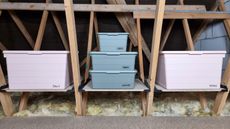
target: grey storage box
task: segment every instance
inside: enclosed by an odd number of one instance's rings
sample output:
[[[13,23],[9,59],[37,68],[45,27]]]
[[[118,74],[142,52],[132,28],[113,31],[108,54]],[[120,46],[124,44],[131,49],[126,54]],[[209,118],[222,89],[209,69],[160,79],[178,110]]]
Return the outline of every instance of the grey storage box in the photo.
[[[90,73],[92,77],[92,88],[99,89],[130,89],[134,88],[135,76],[137,72],[138,71],[92,71],[91,69]]]
[[[100,46],[100,51],[114,51],[125,52],[127,48],[127,42],[129,33],[98,33],[98,35]]]
[[[92,58],[92,62],[93,70],[110,70],[127,71],[133,71],[134,69],[137,52],[91,52],[90,54]]]

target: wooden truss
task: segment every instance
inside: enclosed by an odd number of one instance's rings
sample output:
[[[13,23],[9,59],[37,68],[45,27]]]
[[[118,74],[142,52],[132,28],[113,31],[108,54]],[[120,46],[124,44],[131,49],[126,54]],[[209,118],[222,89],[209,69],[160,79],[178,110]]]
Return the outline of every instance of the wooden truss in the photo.
[[[34,50],[40,50],[42,41],[49,12],[50,11],[65,48],[65,49],[70,50],[74,82],[75,95],[76,101],[76,110],[77,115],[85,115],[87,99],[87,93],[81,93],[79,90],[79,85],[81,84],[80,67],[86,65],[86,70],[84,75],[84,79],[87,80],[90,66],[90,59],[88,54],[80,65],[79,60],[76,27],[74,12],[90,12],[90,17],[87,52],[89,53],[92,49],[93,31],[98,32],[99,30],[97,21],[96,12],[114,12],[119,22],[125,31],[130,33],[129,37],[131,41],[130,49],[133,46],[138,46],[140,75],[141,80],[144,81],[145,77],[144,75],[143,52],[149,61],[150,63],[148,82],[150,86],[150,92],[146,94],[142,92],[142,103],[144,115],[148,115],[151,113],[154,94],[155,81],[158,61],[158,56],[160,51],[163,50],[165,44],[172,29],[175,19],[181,19],[183,24],[187,45],[189,50],[194,50],[194,44],[201,33],[213,19],[223,19],[225,24],[226,29],[230,38],[230,16],[224,6],[223,0],[222,0],[211,9],[211,12],[206,10],[205,6],[201,5],[184,5],[183,0],[179,0],[178,5],[165,5],[166,0],[157,0],[157,5],[139,5],[139,0],[136,0],[136,5],[127,5],[124,0],[107,0],[108,4],[95,4],[95,0],[91,0],[91,4],[73,4],[73,0],[64,0],[64,3],[53,3],[49,0],[46,0],[46,3],[29,3],[7,2],[1,2],[0,6],[0,10],[7,10],[27,41]],[[13,10],[28,10],[32,11],[39,10],[43,12],[37,37],[34,42],[23,23]],[[154,25],[151,52],[147,45],[141,34],[141,19],[155,19]],[[219,114],[225,104],[229,91],[218,93],[213,110],[215,114]],[[0,93],[0,99],[4,110],[7,115],[11,115],[13,111],[13,107],[12,102],[8,93]],[[54,11],[65,11],[66,17],[69,40],[66,39],[59,20]],[[205,19],[193,37],[191,34],[188,19]],[[223,77],[222,84],[230,88],[230,61]],[[29,93],[22,93],[19,110],[24,110],[26,107]],[[166,32],[163,36],[163,40],[161,40],[162,26],[164,19],[172,19],[168,27]],[[200,93],[200,99],[204,108],[206,104],[204,96]],[[1,84],[5,84],[3,73],[1,74]],[[5,51],[6,47],[0,42],[0,48]],[[99,48],[98,39],[97,40],[97,47],[92,50],[96,50]],[[217,8],[222,12],[216,12]]]

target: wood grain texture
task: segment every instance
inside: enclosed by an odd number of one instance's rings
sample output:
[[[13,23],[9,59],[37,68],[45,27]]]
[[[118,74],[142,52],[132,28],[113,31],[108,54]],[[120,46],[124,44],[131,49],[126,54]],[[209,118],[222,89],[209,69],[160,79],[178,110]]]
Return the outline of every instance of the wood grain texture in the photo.
[[[79,64],[78,47],[77,39],[76,26],[74,13],[73,6],[73,1],[71,0],[64,0],[66,17],[68,33],[69,38],[69,42],[71,58],[72,69],[73,73],[74,87],[76,103],[76,107],[75,112],[76,110],[77,115],[82,115],[82,96],[81,92],[78,91],[78,88],[80,84],[80,69]]]
[[[152,106],[154,93],[154,89],[156,76],[158,61],[159,52],[161,36],[163,21],[164,17],[165,5],[166,0],[157,0],[157,1],[156,18],[154,22],[153,34],[152,39],[152,48],[150,64],[149,74],[149,78],[150,92],[148,93],[147,100],[147,115],[151,115],[150,114],[152,111]]]

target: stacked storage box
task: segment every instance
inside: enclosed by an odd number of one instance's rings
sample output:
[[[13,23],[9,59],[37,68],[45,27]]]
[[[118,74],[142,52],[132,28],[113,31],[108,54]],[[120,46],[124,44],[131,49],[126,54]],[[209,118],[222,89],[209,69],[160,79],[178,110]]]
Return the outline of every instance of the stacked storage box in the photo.
[[[90,54],[92,58],[93,71],[91,69],[90,73],[92,77],[92,87],[100,89],[98,88],[116,89],[120,88],[123,89],[134,88],[134,84],[136,72],[134,69],[136,54],[137,56],[137,52],[126,52],[127,44],[128,33],[98,33],[98,35],[100,43],[100,52],[91,52]]]

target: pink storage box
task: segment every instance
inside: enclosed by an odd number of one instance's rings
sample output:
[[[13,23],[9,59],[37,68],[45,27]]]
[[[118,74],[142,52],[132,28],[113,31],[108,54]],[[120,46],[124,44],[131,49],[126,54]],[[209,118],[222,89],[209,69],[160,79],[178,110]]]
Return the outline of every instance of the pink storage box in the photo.
[[[66,89],[71,84],[72,80],[69,57],[69,52],[67,51],[3,51],[5,59],[6,57],[8,75],[9,89],[12,90],[53,90],[57,90]]]
[[[163,87],[167,89],[179,89],[177,90],[186,89],[218,89],[220,88],[223,57],[224,59],[226,51],[165,51],[160,54],[157,74],[156,83]]]

